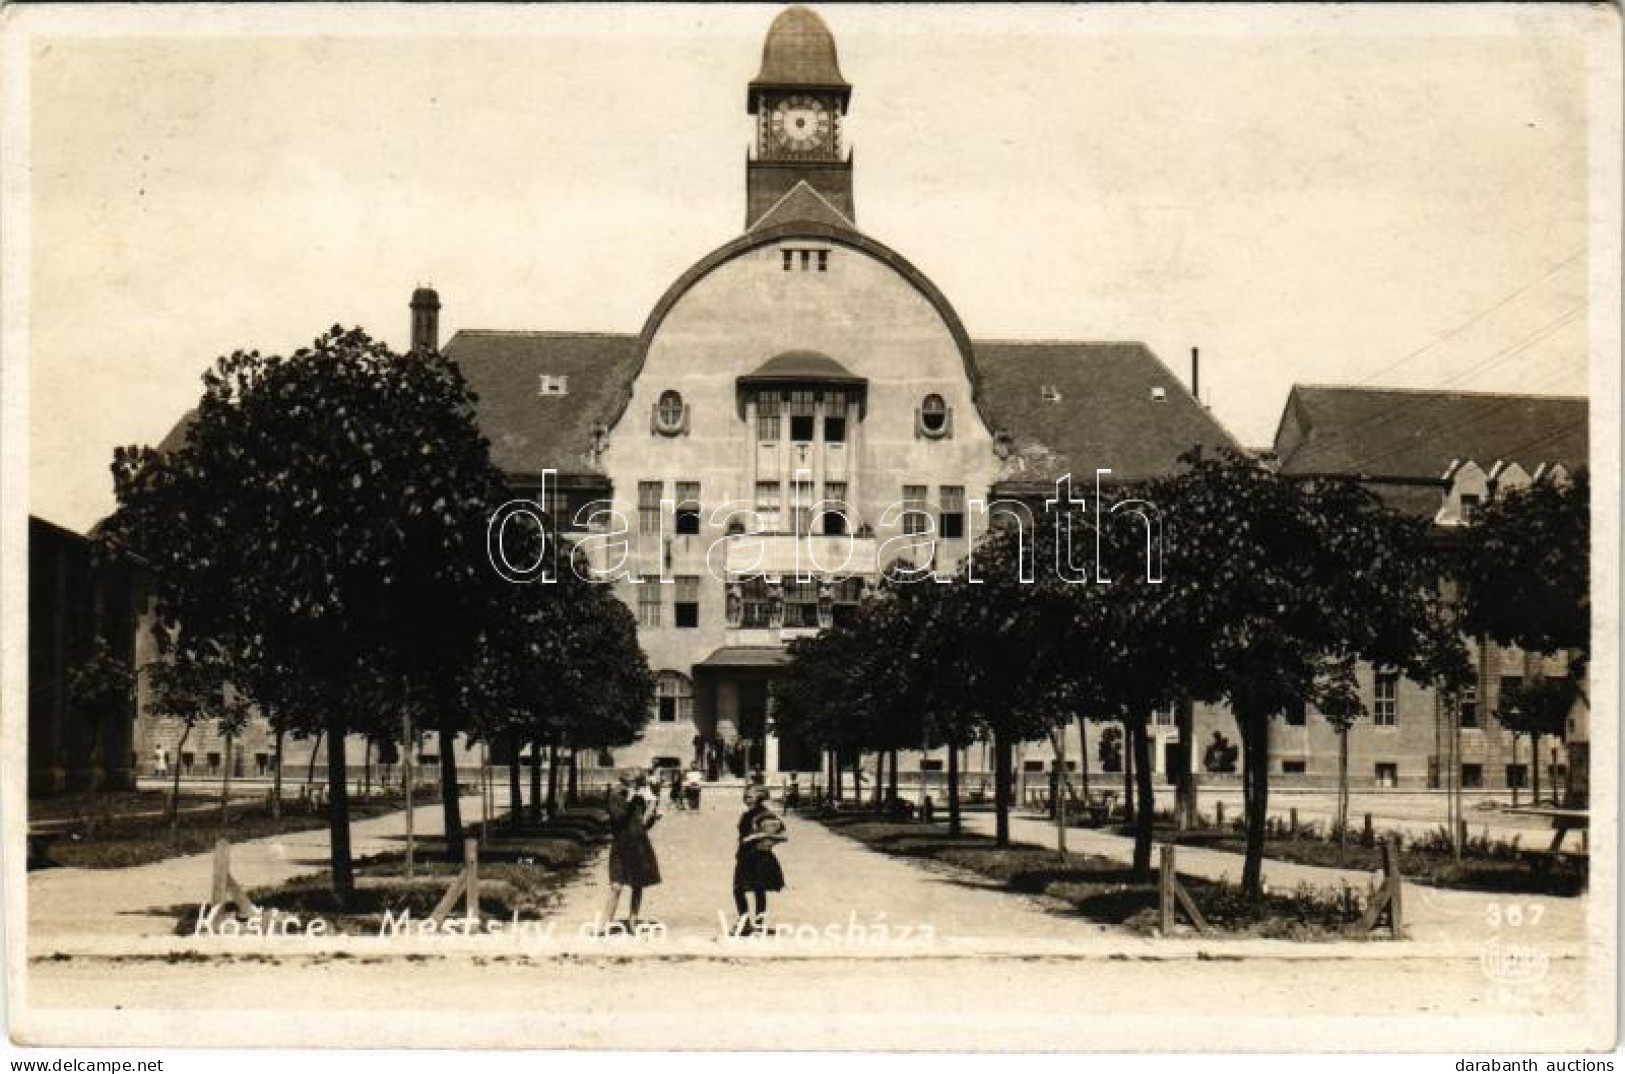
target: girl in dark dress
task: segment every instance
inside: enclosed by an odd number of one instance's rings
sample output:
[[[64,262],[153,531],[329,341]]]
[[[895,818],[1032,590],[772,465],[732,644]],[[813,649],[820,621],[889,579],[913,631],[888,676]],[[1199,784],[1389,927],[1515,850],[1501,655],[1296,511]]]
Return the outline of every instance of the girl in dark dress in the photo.
[[[765,786],[751,786],[746,791],[747,807],[738,821],[738,844],[733,881],[733,892],[738,918],[735,928],[735,935],[748,935],[764,926],[767,907],[767,891],[782,891],[784,884],[783,872],[772,847],[785,840],[783,822],[767,806],[768,792]],[[747,891],[754,899],[754,913],[750,912],[746,897]]]
[[[610,892],[602,921],[605,927],[614,922],[623,887],[630,887],[630,920],[637,922],[641,910],[643,889],[661,883],[657,859],[647,832],[661,816],[657,809],[650,814],[647,799],[640,795],[630,795],[623,789],[611,795],[609,806],[612,841],[609,857]]]

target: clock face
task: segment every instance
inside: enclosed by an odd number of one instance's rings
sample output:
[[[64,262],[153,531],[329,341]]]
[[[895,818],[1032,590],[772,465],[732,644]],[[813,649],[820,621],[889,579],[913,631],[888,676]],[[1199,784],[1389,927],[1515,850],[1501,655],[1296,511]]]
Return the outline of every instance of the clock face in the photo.
[[[776,148],[793,152],[810,152],[828,144],[832,120],[830,111],[822,102],[807,96],[791,96],[777,101],[769,117],[769,132],[772,145]]]

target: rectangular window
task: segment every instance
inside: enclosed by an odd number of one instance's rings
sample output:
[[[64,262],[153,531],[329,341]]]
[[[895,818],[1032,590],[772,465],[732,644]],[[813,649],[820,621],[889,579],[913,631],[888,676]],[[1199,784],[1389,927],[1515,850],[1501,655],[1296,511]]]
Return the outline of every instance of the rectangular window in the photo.
[[[810,534],[812,513],[815,502],[814,484],[809,480],[797,479],[792,484],[792,499],[791,503],[794,523],[793,532],[798,535]]]
[[[1479,728],[1478,697],[1478,692],[1476,684],[1470,684],[1463,688],[1458,700],[1459,726],[1463,728]]]
[[[193,769],[195,762],[195,754],[190,751],[183,751],[181,755],[181,767],[184,774],[190,775]]]
[[[756,407],[757,437],[760,442],[775,443],[779,440],[781,432],[780,407],[781,399],[778,391],[761,392],[757,398]]]
[[[825,513],[820,521],[823,534],[834,536],[844,535],[848,532],[847,517],[840,512],[845,510],[847,487],[846,482],[826,482],[824,487]]]
[[[270,761],[270,755],[263,752],[256,752],[255,759],[256,774],[263,777],[269,773]]]
[[[645,579],[637,586],[638,598],[638,621],[640,626],[649,627],[659,627],[661,622],[662,584],[656,579]]]
[[[210,774],[218,774],[220,769],[222,757],[219,752],[210,751],[206,755],[207,765],[207,769]]]
[[[818,615],[818,587],[816,582],[797,582],[787,578],[782,584],[784,616],[783,626],[787,628],[815,628],[819,626]]]
[[[771,603],[768,585],[763,578],[755,577],[744,580],[741,586],[742,616],[742,626],[751,629],[764,629],[771,626]]]
[[[1300,701],[1288,706],[1285,713],[1285,723],[1290,726],[1305,726],[1307,721],[1307,705]]]
[[[813,441],[815,436],[815,411],[816,405],[815,394],[811,389],[791,390],[789,394],[788,408],[790,416],[790,439],[794,442],[803,443]]]
[[[941,503],[940,536],[946,539],[956,539],[965,537],[965,490],[963,486],[940,486]]]
[[[658,481],[642,481],[638,483],[639,497],[639,533],[658,533],[660,528],[663,483]]]
[[[1164,706],[1158,708],[1153,711],[1153,724],[1156,726],[1169,727],[1174,725],[1175,721],[1175,714],[1172,706]]]
[[[699,576],[676,576],[675,583],[674,624],[677,628],[697,628],[699,619]]]
[[[1462,764],[1461,769],[1461,788],[1466,789],[1481,789],[1483,785],[1483,770],[1481,764]]]
[[[1304,774],[1306,771],[1306,761],[1302,760],[1282,760],[1282,774]]]
[[[937,759],[930,759],[928,758],[919,760],[919,768],[921,772],[939,772],[944,770],[944,761]]]
[[[904,485],[902,492],[903,505],[902,528],[903,534],[920,534],[928,532],[930,528],[930,517],[925,511],[925,503],[927,492],[926,486],[912,485]]]
[[[787,272],[792,270],[794,251],[790,249],[782,249],[782,269]]]
[[[1374,726],[1395,726],[1397,713],[1398,672],[1394,670],[1380,669],[1375,672],[1373,719]]]
[[[821,272],[827,271],[828,257],[828,251],[821,249],[816,251],[817,257],[817,270]]]
[[[776,481],[761,481],[756,484],[756,512],[763,532],[775,533],[780,531],[781,485]]]
[[[1375,782],[1377,786],[1389,788],[1397,787],[1398,769],[1397,763],[1386,763],[1380,762],[1375,764]]]
[[[831,443],[843,443],[846,438],[847,397],[845,391],[831,391],[824,394],[824,441]]]
[[[677,481],[675,488],[675,532],[679,535],[696,535],[700,533],[701,508],[700,497],[700,483],[691,481]]]
[[[1481,499],[1479,495],[1473,494],[1462,494],[1460,498],[1460,517],[1465,521],[1472,521],[1477,514]]]
[[[1045,771],[1045,763],[1041,760],[1023,760],[1023,771],[1029,773],[1041,773]]]
[[[1527,778],[1528,768],[1526,764],[1519,763],[1505,765],[1505,781],[1508,788],[1524,789],[1527,785]]]

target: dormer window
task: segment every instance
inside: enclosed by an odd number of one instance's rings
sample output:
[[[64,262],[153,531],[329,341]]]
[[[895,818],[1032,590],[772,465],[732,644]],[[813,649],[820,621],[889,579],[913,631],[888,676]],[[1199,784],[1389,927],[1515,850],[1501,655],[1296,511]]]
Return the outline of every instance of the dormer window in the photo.
[[[538,394],[542,396],[562,396],[568,393],[568,375],[540,374]]]
[[[804,272],[811,271],[828,272],[829,250],[826,248],[810,247],[788,247],[780,247],[782,271],[789,272],[797,268]]]
[[[1166,389],[1161,385],[1151,387],[1151,400],[1155,402],[1165,402],[1167,397]]]
[[[1058,388],[1053,385],[1042,385],[1040,389],[1041,399],[1046,402],[1055,403],[1061,402],[1062,396]]]

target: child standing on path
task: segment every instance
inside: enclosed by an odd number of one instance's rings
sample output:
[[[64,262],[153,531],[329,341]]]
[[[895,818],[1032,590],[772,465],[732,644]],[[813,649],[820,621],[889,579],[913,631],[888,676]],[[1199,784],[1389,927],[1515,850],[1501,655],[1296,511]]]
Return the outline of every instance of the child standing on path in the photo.
[[[639,921],[644,888],[659,884],[661,880],[657,859],[647,832],[661,817],[656,803],[652,808],[646,795],[630,793],[623,780],[623,786],[610,795],[609,807],[612,842],[609,858],[610,892],[601,923],[606,928],[614,923],[623,886],[631,889],[629,915],[633,925]]]
[[[768,891],[781,891],[784,885],[783,872],[772,848],[786,839],[784,822],[767,806],[769,792],[765,786],[751,785],[745,791],[746,808],[738,821],[738,844],[733,882],[733,895],[738,916],[733,935],[748,935],[765,927]],[[746,892],[751,893],[754,903],[754,913],[747,905]]]

